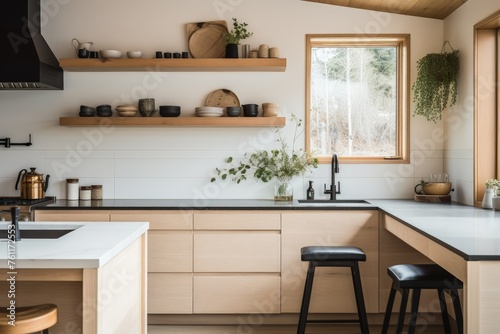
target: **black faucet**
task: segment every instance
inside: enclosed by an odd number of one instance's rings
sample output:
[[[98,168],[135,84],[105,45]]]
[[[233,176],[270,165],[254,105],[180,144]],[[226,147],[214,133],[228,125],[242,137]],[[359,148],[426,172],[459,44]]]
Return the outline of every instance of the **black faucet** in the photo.
[[[12,240],[13,241],[20,241],[21,239],[20,232],[20,228],[18,223],[20,211],[19,212],[20,208],[18,207],[11,207],[11,222],[9,227],[8,225],[8,239]]]
[[[340,182],[338,182],[338,186],[336,185],[335,178],[335,174],[340,172],[339,171],[339,165],[338,158],[336,153],[334,153],[332,157],[331,168],[331,182],[332,182],[329,190],[326,189],[326,184],[324,184],[324,194],[330,194],[330,200],[336,200],[336,195],[341,193],[340,190]]]

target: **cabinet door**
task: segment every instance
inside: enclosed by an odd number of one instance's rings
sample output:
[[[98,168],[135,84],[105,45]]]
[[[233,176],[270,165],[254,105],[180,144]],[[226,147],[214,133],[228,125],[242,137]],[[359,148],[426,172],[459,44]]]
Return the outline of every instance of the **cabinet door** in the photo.
[[[358,246],[366,253],[367,262],[359,262],[365,303],[367,312],[378,312],[378,218],[377,211],[366,210],[350,211],[315,211],[288,213],[283,213],[282,220],[282,300],[287,302],[282,303],[282,312],[299,312],[307,269],[308,263],[300,261],[300,248],[307,246]],[[357,313],[350,268],[317,268],[314,283],[310,307],[310,313]]]
[[[267,314],[280,313],[280,279],[279,275],[266,275],[262,276],[258,275],[240,275],[234,276],[194,276],[194,298],[193,313],[212,313],[227,314],[250,313]]]
[[[237,211],[227,211],[223,212],[217,211],[210,211],[212,212],[200,213],[196,213],[194,216],[194,229],[197,230],[281,230],[281,217],[280,213],[259,212]]]
[[[76,222],[80,221],[85,222],[110,222],[110,216],[109,212],[105,211],[101,211],[95,210],[96,211],[84,210],[36,210],[34,216],[34,221],[53,221]]]
[[[262,232],[252,231],[232,232],[195,232],[194,237],[194,272],[229,272],[233,273],[240,272],[280,272],[280,234],[277,232]]]
[[[148,314],[192,314],[193,283],[193,279],[192,274],[179,274],[157,273],[148,273]]]

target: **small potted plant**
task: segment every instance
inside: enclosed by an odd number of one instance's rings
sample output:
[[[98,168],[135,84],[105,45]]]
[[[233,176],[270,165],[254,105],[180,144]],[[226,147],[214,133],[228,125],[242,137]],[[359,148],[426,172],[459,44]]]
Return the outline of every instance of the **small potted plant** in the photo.
[[[274,179],[278,180],[275,188],[274,199],[278,201],[289,201],[293,200],[293,189],[290,182],[293,177],[303,175],[312,168],[317,168],[318,164],[318,159],[302,149],[296,150],[294,148],[295,141],[302,133],[298,130],[301,125],[301,120],[292,114],[292,120],[296,122],[295,130],[291,149],[282,136],[281,130],[277,130],[279,147],[268,151],[256,151],[250,154],[245,153],[239,164],[233,165],[233,157],[226,158],[226,162],[229,166],[222,169],[216,168],[217,176],[212,178],[210,182],[215,182],[218,178],[222,180],[230,180],[238,184],[251,176],[263,182],[268,182]]]
[[[488,179],[485,183],[485,190],[482,205],[483,208],[492,208],[492,200],[497,194],[497,192],[500,188],[500,181],[496,179]]]
[[[244,22],[240,24],[237,19],[233,17],[233,29],[224,36],[226,43],[226,58],[238,58],[238,46],[240,41],[249,37],[253,35],[253,33],[248,31],[247,28],[248,24]]]

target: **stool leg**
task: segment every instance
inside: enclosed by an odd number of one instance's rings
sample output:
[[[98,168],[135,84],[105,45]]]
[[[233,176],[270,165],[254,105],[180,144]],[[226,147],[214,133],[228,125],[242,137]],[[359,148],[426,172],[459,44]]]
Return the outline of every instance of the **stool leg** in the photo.
[[[408,334],[415,334],[417,315],[418,317],[418,309],[421,290],[419,289],[413,289],[412,302],[411,306],[410,321]]]
[[[445,332],[445,334],[451,334],[451,330],[447,308],[445,294],[443,289],[438,289],[438,292],[441,310],[442,319]]]
[[[406,309],[406,307],[408,300],[409,289],[403,289],[402,292],[402,296],[399,314],[396,333],[398,334],[402,334]]]
[[[308,271],[306,277],[302,302],[301,309],[299,317],[299,322],[297,332],[297,334],[304,334],[306,326],[309,306],[312,289],[315,270],[315,265],[312,261],[309,262]]]
[[[457,289],[455,287],[450,289],[450,295],[451,295],[454,307],[456,322],[457,327],[458,331],[458,334],[463,334],[464,330],[463,329],[463,316],[460,304],[459,294]]]
[[[387,334],[390,322],[394,301],[396,293],[396,288],[392,285],[388,300],[382,328],[381,334]]]
[[[369,334],[369,330],[366,311],[365,307],[363,294],[361,281],[359,268],[357,260],[351,265],[351,271],[354,289],[357,307],[361,330],[363,334]]]
[[[49,334],[49,330],[47,329],[46,329],[42,331],[42,334]]]

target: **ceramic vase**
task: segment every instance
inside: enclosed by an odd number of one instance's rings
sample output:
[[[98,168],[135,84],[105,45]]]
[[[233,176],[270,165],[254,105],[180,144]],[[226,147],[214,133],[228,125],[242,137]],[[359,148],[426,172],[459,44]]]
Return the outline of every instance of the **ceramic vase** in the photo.
[[[492,208],[492,199],[494,196],[494,189],[488,188],[486,189],[485,190],[484,195],[482,203],[482,207],[485,208]]]
[[[225,58],[238,58],[238,45],[236,44],[228,44],[227,43],[226,48]]]
[[[274,193],[274,200],[277,201],[292,201],[293,199],[293,188],[291,184],[288,180],[277,180],[279,181],[275,184]]]

